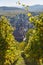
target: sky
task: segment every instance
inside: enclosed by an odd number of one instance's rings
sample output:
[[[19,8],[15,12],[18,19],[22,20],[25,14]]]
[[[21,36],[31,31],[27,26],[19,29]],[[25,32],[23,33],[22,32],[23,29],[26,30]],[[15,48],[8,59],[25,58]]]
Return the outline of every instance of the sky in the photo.
[[[0,6],[9,6],[13,7],[22,6],[17,4],[18,0],[0,0]],[[35,5],[39,5],[37,4],[43,5],[43,0],[19,0],[21,3],[22,5],[22,3],[30,6]]]

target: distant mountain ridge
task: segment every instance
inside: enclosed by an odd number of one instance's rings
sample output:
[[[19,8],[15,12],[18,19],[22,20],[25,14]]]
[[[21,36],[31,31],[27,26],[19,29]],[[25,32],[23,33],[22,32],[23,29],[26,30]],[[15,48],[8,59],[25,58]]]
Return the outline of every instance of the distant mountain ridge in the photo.
[[[34,6],[29,6],[29,11],[32,12],[43,12],[43,5],[32,5]],[[8,7],[2,6],[4,7],[0,7],[0,11],[9,11],[20,10],[24,11],[24,9],[23,8],[15,7]]]
[[[1,8],[0,6],[0,10],[20,10],[18,9],[22,10],[22,8],[16,7],[12,7],[2,6]]]
[[[29,11],[34,12],[43,12],[43,5],[32,5],[34,6],[29,6]]]

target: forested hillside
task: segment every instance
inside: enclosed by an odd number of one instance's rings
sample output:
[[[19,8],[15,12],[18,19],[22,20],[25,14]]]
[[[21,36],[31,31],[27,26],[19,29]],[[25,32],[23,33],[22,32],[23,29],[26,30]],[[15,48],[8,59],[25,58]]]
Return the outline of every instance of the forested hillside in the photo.
[[[28,13],[27,16],[28,16],[26,19],[24,14],[24,17],[20,15],[18,16],[21,16],[17,18],[22,22],[20,22],[17,20],[16,24],[15,22],[16,26],[16,29],[13,27],[7,17],[3,16],[0,17],[0,65],[43,65],[43,13],[35,16],[31,15],[33,14]],[[13,35],[15,29],[16,32],[18,30],[20,35],[21,32],[23,35],[22,30],[23,32],[26,31],[25,38],[27,38],[21,41],[23,42],[18,42],[15,38],[14,33]],[[31,25],[33,26],[29,28],[28,27],[28,26]],[[23,19],[25,18],[26,20]],[[29,25],[27,24],[29,23]],[[20,18],[22,19],[19,19]],[[25,28],[22,28],[23,27]]]

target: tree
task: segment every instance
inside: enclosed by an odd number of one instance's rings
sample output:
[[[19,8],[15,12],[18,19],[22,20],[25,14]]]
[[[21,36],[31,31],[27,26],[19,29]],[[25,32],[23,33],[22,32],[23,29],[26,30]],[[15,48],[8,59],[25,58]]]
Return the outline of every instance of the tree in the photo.
[[[14,38],[13,33],[13,29],[6,17],[2,16],[1,15],[0,22],[0,65],[11,65],[12,64],[18,59],[20,52],[17,48],[17,44],[15,39]]]
[[[39,63],[36,63],[40,65],[41,62],[39,61],[43,59],[43,14],[38,15],[40,16],[36,16],[32,17],[34,16],[30,17],[30,22],[34,24],[35,27],[32,29],[31,28],[31,33],[29,30],[28,36],[29,34],[29,39],[27,36],[28,40],[28,43],[26,47],[25,48],[25,53],[27,57],[32,59],[34,61],[35,60]]]

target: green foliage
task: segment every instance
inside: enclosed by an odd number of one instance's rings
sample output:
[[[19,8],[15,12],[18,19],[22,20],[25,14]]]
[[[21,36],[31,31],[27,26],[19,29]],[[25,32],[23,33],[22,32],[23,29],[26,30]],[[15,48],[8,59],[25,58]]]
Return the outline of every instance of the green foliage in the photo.
[[[14,65],[26,65],[22,56],[20,56],[16,64]]]
[[[0,65],[9,65],[13,64],[14,60],[15,62],[19,56],[20,52],[17,48],[16,45],[17,44],[14,38],[13,33],[12,35],[13,31],[12,33],[13,30],[13,29],[10,24],[6,17],[2,16],[0,19]]]
[[[30,30],[29,31],[27,35],[27,41],[28,43],[26,47],[25,46],[25,50],[26,56],[33,59],[34,58],[39,61],[39,60],[43,58],[43,15],[38,15],[40,16],[34,16],[33,18],[33,15],[30,19],[30,22],[34,24],[35,28],[34,28]]]
[[[42,61],[43,63],[43,14],[41,14],[37,16],[33,16],[29,13],[28,12],[28,16],[30,16],[29,21],[30,19],[30,22],[34,24],[34,28],[28,30],[27,34],[26,35],[26,39],[25,43],[24,41],[20,43],[16,41],[13,35],[13,29],[10,23],[7,19],[6,17],[2,16],[0,18],[0,65],[23,65],[21,64],[26,65],[43,65]]]
[[[26,45],[26,44],[23,40],[20,44],[19,42],[19,49],[22,51],[24,51],[24,49]]]

